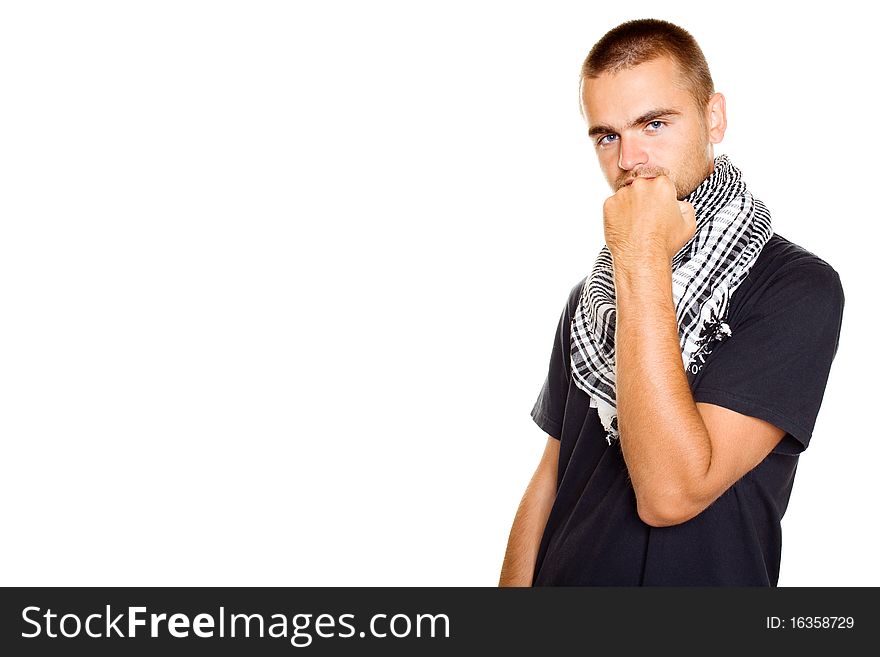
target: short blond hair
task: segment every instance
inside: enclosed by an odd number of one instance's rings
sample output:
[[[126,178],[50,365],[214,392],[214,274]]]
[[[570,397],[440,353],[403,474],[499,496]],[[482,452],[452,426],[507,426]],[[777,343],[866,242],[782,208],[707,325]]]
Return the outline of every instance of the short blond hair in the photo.
[[[703,52],[692,35],[681,27],[666,21],[655,19],[639,19],[622,23],[608,32],[593,46],[581,67],[580,80],[581,89],[585,78],[596,78],[607,72],[615,73],[664,56],[670,57],[676,64],[688,90],[702,111],[714,93],[714,84]]]

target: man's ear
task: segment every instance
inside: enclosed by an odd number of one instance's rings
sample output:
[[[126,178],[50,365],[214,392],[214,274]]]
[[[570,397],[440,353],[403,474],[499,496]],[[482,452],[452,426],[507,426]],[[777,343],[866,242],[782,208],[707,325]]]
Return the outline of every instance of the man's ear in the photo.
[[[710,143],[715,144],[720,143],[723,139],[727,125],[725,97],[720,92],[716,92],[709,100],[706,106],[706,124],[708,131]]]

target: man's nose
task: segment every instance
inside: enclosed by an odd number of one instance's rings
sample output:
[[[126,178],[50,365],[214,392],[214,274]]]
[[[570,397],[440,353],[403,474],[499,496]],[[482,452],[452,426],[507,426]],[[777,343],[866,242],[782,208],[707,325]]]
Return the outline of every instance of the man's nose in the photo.
[[[620,148],[618,165],[620,169],[629,171],[638,166],[647,164],[648,160],[647,152],[641,140],[636,137],[620,137]]]

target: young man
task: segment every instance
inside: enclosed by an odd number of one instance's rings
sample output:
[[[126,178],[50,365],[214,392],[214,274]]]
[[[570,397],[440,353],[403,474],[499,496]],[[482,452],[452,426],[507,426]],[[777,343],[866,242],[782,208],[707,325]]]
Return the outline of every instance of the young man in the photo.
[[[614,193],[603,205],[605,243],[589,275],[573,287],[558,326],[547,376],[531,416],[548,435],[545,452],[515,516],[499,585],[777,585],[781,552],[780,521],[788,502],[799,454],[808,446],[838,342],[844,299],[838,275],[824,260],[772,232],[770,211],[748,189],[738,168],[725,156],[714,157],[713,146],[722,140],[726,126],[725,98],[715,91],[703,54],[689,32],[664,21],[644,20],[627,22],[610,31],[592,49],[580,73],[582,111],[604,175]]]

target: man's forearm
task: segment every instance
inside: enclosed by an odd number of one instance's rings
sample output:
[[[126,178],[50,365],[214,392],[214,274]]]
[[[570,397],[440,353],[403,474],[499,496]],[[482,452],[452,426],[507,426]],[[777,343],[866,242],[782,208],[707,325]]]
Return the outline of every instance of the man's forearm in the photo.
[[[538,472],[533,476],[520,503],[512,526],[499,580],[499,586],[530,586],[541,540],[555,497],[555,480]]]
[[[614,261],[617,310],[615,358],[618,425],[621,447],[636,494],[640,516],[653,524],[672,524],[680,512],[683,501],[691,498],[697,485],[704,480],[711,461],[711,442],[703,420],[694,402],[683,366],[672,292],[670,261],[662,256],[645,256],[632,263]]]

